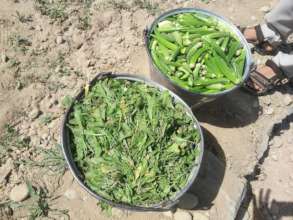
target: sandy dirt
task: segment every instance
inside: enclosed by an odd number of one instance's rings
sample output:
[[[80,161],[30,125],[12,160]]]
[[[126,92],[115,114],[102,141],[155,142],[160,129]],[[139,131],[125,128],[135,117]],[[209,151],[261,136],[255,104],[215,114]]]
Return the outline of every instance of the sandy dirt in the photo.
[[[66,108],[64,97],[68,96],[72,97],[92,79],[97,73],[104,72],[130,73],[149,77],[148,62],[143,39],[143,31],[161,12],[180,7],[201,7],[215,12],[226,17],[237,25],[253,25],[261,22],[265,13],[271,9],[276,1],[266,0],[253,1],[245,0],[213,0],[208,3],[199,0],[187,1],[171,0],[141,1],[101,1],[89,0],[85,1],[29,0],[0,0],[0,56],[0,128],[1,134],[0,151],[0,219],[27,219],[32,207],[36,207],[34,198],[28,198],[24,202],[15,204],[9,200],[10,191],[20,183],[29,182],[37,189],[46,189],[47,197],[43,200],[48,202],[50,208],[42,211],[38,219],[48,219],[48,216],[57,219],[68,219],[62,211],[66,209],[68,214],[73,220],[116,219],[126,220],[167,219],[173,218],[163,213],[137,213],[113,209],[112,218],[102,212],[96,201],[79,186],[69,171],[62,171],[62,157],[59,153],[60,169],[56,169],[56,163],[53,171],[47,169],[51,164],[44,159],[49,152],[58,152],[57,146],[60,142],[60,129],[63,115]],[[220,158],[226,163],[226,168],[239,177],[248,180],[249,189],[247,195],[247,201],[242,206],[238,219],[293,219],[293,163],[292,114],[288,118],[289,110],[293,108],[293,89],[286,86],[278,91],[267,96],[258,98],[241,91],[236,92],[195,110],[195,114],[203,127],[212,137],[213,141],[206,140],[209,146],[216,144],[223,153]],[[266,58],[255,55],[255,63],[263,63]],[[212,219],[204,212],[201,219]],[[11,129],[7,132],[7,124]],[[269,131],[274,126],[273,133]],[[194,220],[198,219],[194,213]]]

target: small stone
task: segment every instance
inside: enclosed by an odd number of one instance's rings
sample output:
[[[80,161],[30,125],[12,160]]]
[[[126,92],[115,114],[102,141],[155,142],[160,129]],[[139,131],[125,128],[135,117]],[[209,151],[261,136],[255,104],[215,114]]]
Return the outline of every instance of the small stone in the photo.
[[[123,37],[118,37],[116,40],[117,43],[120,43],[124,40]]]
[[[260,12],[261,11],[265,13],[269,12],[270,11],[270,7],[268,6],[264,6],[260,8]]]
[[[61,66],[59,65],[55,68],[54,72],[55,70],[55,73],[59,73],[61,70]]]
[[[36,119],[41,113],[41,112],[38,108],[34,108],[29,114],[29,117],[32,119]]]
[[[68,198],[69,200],[73,200],[77,198],[77,195],[76,191],[73,190],[73,189],[69,189],[65,191],[64,196]]]
[[[62,36],[57,36],[56,41],[57,44],[61,44],[64,43],[64,40]]]
[[[180,200],[179,204],[179,208],[186,209],[193,209],[198,206],[199,202],[198,197],[190,193],[186,193]]]
[[[274,161],[278,161],[278,156],[276,154],[272,154],[271,157]]]
[[[282,139],[278,136],[276,136],[273,140],[272,146],[275,148],[279,148],[282,147],[283,143]]]
[[[28,199],[29,193],[29,191],[27,186],[24,182],[23,184],[18,185],[14,187],[11,191],[9,195],[10,200],[17,202],[19,202],[24,201],[27,197]]]
[[[291,105],[293,102],[293,100],[291,96],[287,94],[286,94],[283,99],[284,100],[284,104],[287,106]]]
[[[7,177],[11,172],[14,166],[13,165],[13,161],[11,158],[7,160],[4,165],[0,167],[0,184],[4,183],[5,182]]]
[[[96,64],[94,60],[89,60],[87,66],[90,67],[95,66],[95,64]]]
[[[197,211],[193,211],[195,212],[192,212],[193,218],[193,220],[209,220],[209,217],[208,216],[203,214],[203,213]]]
[[[270,107],[268,108],[264,111],[265,116],[266,115],[272,115],[274,113],[274,109],[272,107]]]
[[[174,220],[192,220],[192,216],[191,215],[189,212],[182,211],[178,211],[176,212],[175,212],[174,216]]]
[[[290,180],[293,180],[293,174],[292,174],[289,176]]]
[[[83,45],[83,43],[81,42],[76,44],[76,49],[80,49]]]
[[[172,219],[173,217],[173,213],[170,211],[165,211],[167,212],[163,212],[163,215],[168,218]]]
[[[251,16],[251,20],[254,21],[258,20],[257,19],[255,16]]]
[[[9,59],[4,52],[3,54],[2,52],[1,57],[1,62],[4,63],[8,62]]]
[[[38,24],[35,28],[35,30],[40,31],[42,31],[43,30],[41,26],[39,25]]]

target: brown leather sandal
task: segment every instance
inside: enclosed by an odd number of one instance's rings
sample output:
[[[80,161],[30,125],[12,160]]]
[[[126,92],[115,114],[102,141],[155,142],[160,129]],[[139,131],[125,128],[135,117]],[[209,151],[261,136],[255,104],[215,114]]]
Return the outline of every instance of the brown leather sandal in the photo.
[[[266,64],[264,65],[268,66],[273,69],[273,70],[275,74],[272,78],[268,78],[256,69],[251,72],[250,75],[249,79],[245,82],[244,87],[246,90],[255,95],[262,96],[260,95],[265,95],[277,87],[288,83],[290,81],[289,80],[286,76],[275,63],[271,60],[267,60]],[[259,90],[255,89],[251,84],[252,83],[256,85],[260,88]]]
[[[273,56],[277,54],[278,52],[278,48],[272,45],[267,41],[265,41],[263,33],[260,25],[257,25],[251,28],[254,28],[256,32],[256,36],[257,40],[256,41],[248,40],[247,41],[255,46],[255,50],[262,55],[269,55]],[[244,35],[245,30],[249,27],[240,27],[238,26],[239,29],[243,35]],[[269,51],[268,48],[271,48]]]

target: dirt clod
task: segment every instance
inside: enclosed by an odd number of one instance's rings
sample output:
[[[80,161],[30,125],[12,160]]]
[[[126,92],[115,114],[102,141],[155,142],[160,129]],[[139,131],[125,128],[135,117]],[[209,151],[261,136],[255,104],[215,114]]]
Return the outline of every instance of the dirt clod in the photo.
[[[28,184],[23,183],[22,184],[15,186],[11,191],[9,195],[10,200],[17,202],[20,202],[26,199],[26,197],[27,199],[29,195],[29,191],[27,185]]]

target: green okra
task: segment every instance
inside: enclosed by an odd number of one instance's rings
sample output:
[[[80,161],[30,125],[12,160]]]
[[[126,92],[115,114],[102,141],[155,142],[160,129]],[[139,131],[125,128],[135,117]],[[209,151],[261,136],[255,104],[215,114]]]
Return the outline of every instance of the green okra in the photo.
[[[190,59],[188,60],[189,64],[193,64],[197,61],[199,57],[203,55],[208,49],[207,47],[203,47],[199,49],[195,52],[195,53],[191,55]]]
[[[235,55],[235,54],[240,47],[241,46],[239,42],[235,41],[234,41],[230,44],[230,48],[229,48],[227,57],[228,61],[232,61],[231,60]]]
[[[230,39],[231,38],[228,37],[224,38],[224,40],[221,46],[221,49],[225,52],[226,52],[228,48],[227,47],[230,40]]]
[[[179,48],[178,47],[176,44],[172,43],[164,38],[160,33],[155,31],[155,35],[152,35],[157,41],[166,47],[174,51],[175,51]]]
[[[238,84],[239,82],[239,80],[234,70],[230,68],[224,60],[219,56],[215,56],[215,62],[218,68],[225,77],[235,84]]]
[[[215,93],[230,89],[241,82],[245,63],[246,55],[243,51],[240,40],[227,28],[222,24],[220,20],[199,13],[187,12],[169,16],[160,22],[151,35],[150,50],[155,50],[158,60],[158,67],[161,72],[169,77],[173,77],[173,83],[177,78],[178,85],[190,91],[201,93],[208,92]]]

